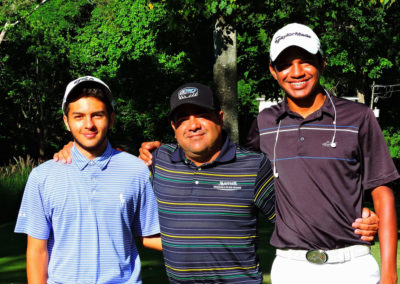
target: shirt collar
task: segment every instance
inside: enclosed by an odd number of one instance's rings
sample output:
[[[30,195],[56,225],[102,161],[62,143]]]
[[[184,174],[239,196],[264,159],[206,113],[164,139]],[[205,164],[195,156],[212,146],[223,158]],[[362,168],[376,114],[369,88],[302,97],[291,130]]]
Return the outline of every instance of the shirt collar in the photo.
[[[73,146],[71,152],[72,159],[73,161],[79,169],[79,170],[83,170],[87,165],[94,165],[98,167],[102,170],[106,167],[110,160],[112,156],[113,152],[113,148],[112,148],[110,143],[108,142],[106,150],[99,156],[92,160],[89,159],[82,154],[78,149],[75,144],[75,142]]]
[[[324,87],[323,89],[326,95],[326,98],[321,108],[315,112],[315,116],[319,118],[322,114],[322,112],[323,112],[330,115],[330,116],[334,117],[334,109],[332,105],[331,101],[328,96],[328,93],[331,97],[333,102],[336,98],[333,95],[328,92]],[[276,116],[276,120],[277,122],[287,115],[292,115],[294,114],[290,109],[287,103],[287,99],[285,97],[284,101],[279,104],[278,103],[278,108]]]
[[[223,145],[219,154],[215,160],[210,163],[210,164],[217,163],[223,163],[228,162],[234,159],[236,155],[236,147],[235,143],[231,141],[225,133],[223,133],[224,140]],[[183,162],[188,161],[182,148],[178,146],[176,150],[172,153],[171,158],[172,162]]]

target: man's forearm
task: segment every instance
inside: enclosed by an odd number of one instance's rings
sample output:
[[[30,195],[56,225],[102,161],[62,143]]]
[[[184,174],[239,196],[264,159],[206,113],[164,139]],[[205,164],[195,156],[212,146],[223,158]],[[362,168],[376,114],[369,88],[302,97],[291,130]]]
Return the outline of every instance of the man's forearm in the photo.
[[[376,212],[380,219],[380,224],[378,233],[379,237],[381,258],[381,283],[397,283],[396,259],[397,249],[397,226],[395,204],[393,192],[388,186],[380,186],[373,190],[372,194],[374,205]]]
[[[27,278],[29,284],[44,284],[47,282],[48,258],[48,252],[46,247],[40,246],[32,245],[28,239],[27,258]]]
[[[155,235],[146,237],[141,237],[141,240],[144,247],[161,251],[162,249],[162,245],[161,238],[159,234]]]

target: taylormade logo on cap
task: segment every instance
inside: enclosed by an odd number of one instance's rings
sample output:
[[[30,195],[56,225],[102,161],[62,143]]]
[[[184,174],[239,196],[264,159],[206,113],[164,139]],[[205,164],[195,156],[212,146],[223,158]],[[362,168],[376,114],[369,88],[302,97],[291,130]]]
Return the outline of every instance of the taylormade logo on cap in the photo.
[[[77,79],[72,82],[74,86],[75,85],[76,85],[81,82],[86,81],[96,81],[94,80],[98,78],[96,78],[91,76],[84,76],[86,77],[82,77]]]
[[[307,34],[303,34],[299,32],[294,32],[296,33],[287,33],[287,34],[283,36],[279,36],[275,39],[275,43],[277,44],[282,40],[288,37],[293,36],[301,36],[309,38],[311,38],[311,36]]]
[[[292,23],[285,26],[276,32],[273,37],[271,42],[270,49],[270,57],[272,62],[276,60],[279,55],[287,48],[292,46],[296,46],[301,48],[312,54],[317,54],[318,50],[322,54],[320,47],[320,41],[318,37],[311,28],[301,24],[296,23]]]
[[[178,92],[178,99],[180,100],[190,98],[197,97],[199,93],[197,88],[193,87],[186,87]]]

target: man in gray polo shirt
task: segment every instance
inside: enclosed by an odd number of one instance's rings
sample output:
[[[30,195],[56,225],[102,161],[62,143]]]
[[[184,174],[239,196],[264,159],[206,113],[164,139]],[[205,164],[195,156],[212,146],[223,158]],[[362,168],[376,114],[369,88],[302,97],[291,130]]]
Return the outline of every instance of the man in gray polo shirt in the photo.
[[[247,146],[266,153],[273,165],[275,179],[277,220],[270,243],[277,248],[277,256],[273,264],[271,275],[272,283],[379,283],[379,267],[369,252],[370,243],[360,240],[353,232],[350,221],[360,216],[364,194],[371,194],[376,211],[380,219],[379,235],[381,252],[381,283],[397,283],[396,262],[397,232],[396,217],[393,192],[387,185],[400,177],[392,161],[379,126],[372,112],[367,106],[335,97],[320,85],[320,77],[326,63],[322,55],[319,38],[309,27],[298,24],[289,24],[276,32],[271,42],[270,53],[270,72],[285,92],[285,100],[276,106],[264,110],[260,113],[250,129]]]

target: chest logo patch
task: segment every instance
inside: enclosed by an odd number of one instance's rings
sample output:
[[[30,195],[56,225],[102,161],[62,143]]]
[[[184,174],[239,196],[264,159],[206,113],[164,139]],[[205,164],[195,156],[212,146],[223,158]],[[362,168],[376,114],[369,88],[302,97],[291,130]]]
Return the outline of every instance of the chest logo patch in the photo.
[[[221,190],[229,191],[240,190],[243,188],[237,184],[237,181],[219,181],[219,184],[213,186],[214,189]]]
[[[126,201],[126,199],[124,197],[123,193],[120,193],[120,197],[119,195],[120,199],[120,205],[122,209],[125,205]]]

